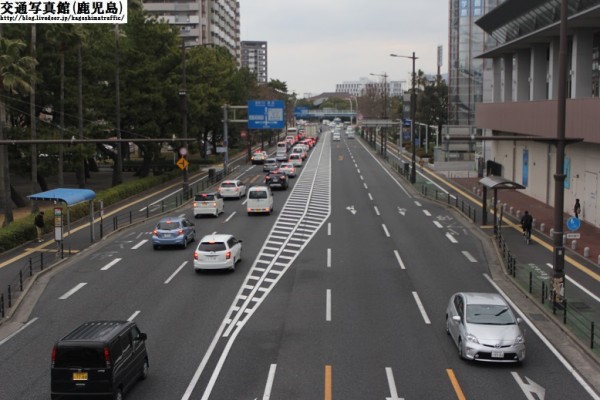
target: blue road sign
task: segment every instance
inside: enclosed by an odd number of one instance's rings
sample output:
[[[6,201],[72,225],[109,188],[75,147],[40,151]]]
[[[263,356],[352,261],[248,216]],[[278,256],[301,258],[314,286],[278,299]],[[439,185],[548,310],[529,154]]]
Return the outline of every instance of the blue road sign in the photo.
[[[248,103],[248,129],[280,129],[284,128],[284,102],[280,100],[250,100]]]
[[[307,107],[295,107],[294,112],[294,116],[297,118],[301,118],[306,117],[309,113],[309,108]]]
[[[567,221],[567,228],[571,231],[577,231],[581,226],[581,222],[579,218],[574,217],[570,217]]]

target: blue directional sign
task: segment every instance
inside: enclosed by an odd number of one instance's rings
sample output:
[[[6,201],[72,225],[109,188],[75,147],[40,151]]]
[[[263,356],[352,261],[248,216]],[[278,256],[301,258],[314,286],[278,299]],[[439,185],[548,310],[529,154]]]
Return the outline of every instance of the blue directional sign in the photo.
[[[576,231],[580,228],[581,224],[581,222],[579,218],[574,217],[570,217],[567,221],[567,228],[571,231]]]
[[[280,129],[284,128],[284,102],[280,100],[250,100],[248,103],[248,129]]]
[[[294,112],[294,116],[297,118],[302,118],[306,117],[309,113],[309,108],[307,107],[295,107]]]

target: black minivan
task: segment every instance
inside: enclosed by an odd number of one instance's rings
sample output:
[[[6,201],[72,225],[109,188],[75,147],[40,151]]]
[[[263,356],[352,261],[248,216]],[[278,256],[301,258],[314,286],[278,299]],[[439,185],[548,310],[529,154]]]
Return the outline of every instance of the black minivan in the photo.
[[[136,324],[131,321],[95,321],[84,323],[58,341],[52,351],[51,376],[51,399],[57,399],[92,396],[96,398],[103,398],[121,400],[125,392],[139,379],[145,379],[148,373],[149,363],[145,341],[147,337],[145,333],[141,333]]]

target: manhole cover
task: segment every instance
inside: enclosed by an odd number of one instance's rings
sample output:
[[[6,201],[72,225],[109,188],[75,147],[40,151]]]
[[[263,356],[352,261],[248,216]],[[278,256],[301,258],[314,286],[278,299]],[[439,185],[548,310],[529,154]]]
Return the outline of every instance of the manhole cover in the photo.
[[[532,320],[539,321],[546,321],[547,319],[545,315],[536,313],[535,313],[528,314]]]

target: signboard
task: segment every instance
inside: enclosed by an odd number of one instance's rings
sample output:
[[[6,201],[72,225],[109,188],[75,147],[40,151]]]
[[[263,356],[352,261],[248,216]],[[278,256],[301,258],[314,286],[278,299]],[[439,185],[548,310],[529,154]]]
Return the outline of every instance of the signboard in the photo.
[[[54,207],[54,240],[56,241],[60,241],[63,239],[62,228],[63,224],[62,223],[62,208],[58,207]]]
[[[183,157],[182,157],[177,161],[176,165],[182,170],[184,170],[188,168],[189,162]]]
[[[308,107],[295,107],[294,112],[294,116],[297,118],[303,118],[307,116],[309,112],[309,111]]]
[[[284,102],[280,100],[250,100],[248,103],[248,129],[280,129],[284,128]]]
[[[217,146],[216,149],[216,153],[225,153],[227,149],[226,147],[222,146]]]
[[[185,157],[188,153],[188,151],[186,147],[181,147],[179,150],[179,154],[183,157]]]
[[[580,239],[581,235],[578,233],[567,233],[566,236],[567,239]]]
[[[581,220],[580,222],[579,218],[573,217],[569,217],[566,223],[567,228],[571,231],[577,231],[581,226]]]

